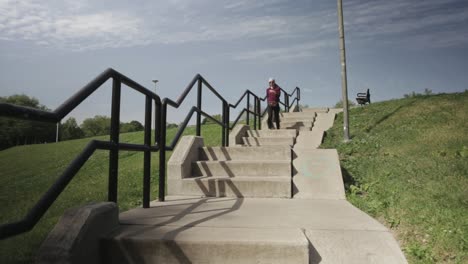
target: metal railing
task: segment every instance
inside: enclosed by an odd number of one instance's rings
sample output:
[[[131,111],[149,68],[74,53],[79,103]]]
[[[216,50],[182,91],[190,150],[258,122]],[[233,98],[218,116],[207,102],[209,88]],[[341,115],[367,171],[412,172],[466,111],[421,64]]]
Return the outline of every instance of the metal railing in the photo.
[[[266,97],[261,98],[249,90],[246,90],[235,104],[229,104],[200,74],[196,75],[176,101],[166,98],[161,100],[159,96],[127,77],[112,69],[107,69],[71,97],[54,111],[50,112],[31,108],[4,103],[0,103],[0,116],[5,116],[22,119],[57,123],[61,120],[108,80],[113,79],[112,91],[110,141],[91,140],[81,153],[74,159],[61,175],[33,207],[28,212],[24,218],[16,222],[0,225],[0,240],[9,237],[31,230],[63,191],[85,163],[97,149],[109,151],[108,201],[117,203],[118,177],[118,158],[120,150],[129,151],[139,151],[144,152],[143,193],[143,208],[149,208],[150,202],[150,183],[151,153],[159,151],[159,201],[165,201],[166,169],[166,152],[174,149],[194,113],[197,112],[196,123],[196,135],[201,136],[201,116],[206,117],[222,127],[221,134],[221,146],[229,146],[229,130],[233,128],[242,116],[246,114],[246,123],[250,125],[250,115],[253,116],[253,129],[261,129],[261,120],[267,109],[261,114],[261,101],[265,101]],[[119,143],[121,88],[122,83],[145,95],[144,144]],[[197,105],[191,108],[170,144],[166,144],[167,127],[167,109],[168,105],[178,109],[193,88],[197,83]],[[218,120],[202,110],[202,96],[204,86],[222,102],[222,119]],[[300,90],[297,86],[294,91],[290,94],[283,90],[285,102],[280,102],[288,110],[295,102],[299,103],[300,97]],[[230,121],[230,108],[235,109],[246,97],[246,106],[231,125]],[[153,101],[155,106],[155,129],[154,144],[151,143],[151,131],[152,107]],[[296,97],[290,105],[289,98],[296,92]],[[252,96],[254,102],[252,110],[249,104]]]
[[[61,120],[108,80],[112,78],[112,93],[110,137],[110,141],[102,141],[92,140],[84,149],[69,165],[61,175],[40,199],[28,212],[25,217],[16,222],[0,225],[0,235],[1,239],[29,231],[33,228],[58,197],[81,168],[97,149],[109,150],[108,201],[117,202],[118,178],[118,156],[119,150],[136,151],[144,151],[143,196],[143,207],[148,208],[150,200],[150,179],[151,153],[159,150],[159,146],[151,144],[152,101],[155,105],[155,129],[159,132],[161,123],[158,114],[161,108],[161,101],[159,96],[132,80],[113,69],[107,69],[52,112],[4,103],[0,103],[0,115],[22,119],[57,123]],[[120,127],[120,116],[121,88],[123,84],[145,95],[145,113],[144,136],[144,144],[119,143]],[[158,134],[155,132],[155,141],[158,141]]]

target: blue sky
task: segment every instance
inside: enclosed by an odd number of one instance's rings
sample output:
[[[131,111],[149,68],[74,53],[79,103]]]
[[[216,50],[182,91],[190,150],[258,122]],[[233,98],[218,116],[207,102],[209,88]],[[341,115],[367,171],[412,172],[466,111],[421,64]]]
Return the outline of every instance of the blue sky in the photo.
[[[176,99],[196,73],[200,73],[232,103],[246,88],[263,95],[269,77],[275,77],[283,89],[290,90],[297,86],[302,87],[302,103],[314,106],[331,106],[340,100],[341,89],[336,6],[336,1],[326,0],[309,1],[295,0],[246,1],[202,0],[130,1],[17,0],[0,0],[0,96],[23,93],[36,97],[44,104],[53,109],[105,69],[111,66],[148,88],[155,89],[151,79],[160,79],[157,89],[159,96]],[[356,93],[369,88],[374,101],[398,98],[413,91],[420,92],[427,88],[436,93],[468,90],[468,1],[464,0],[343,0],[347,50],[349,97],[353,100]],[[79,120],[99,114],[110,115],[110,89],[107,85],[70,114]],[[142,121],[144,98],[135,92],[124,90],[121,118],[125,121],[134,119]],[[211,96],[206,96],[206,111],[219,114],[221,105]],[[171,110],[169,119],[178,123],[193,102],[193,98],[180,111]]]

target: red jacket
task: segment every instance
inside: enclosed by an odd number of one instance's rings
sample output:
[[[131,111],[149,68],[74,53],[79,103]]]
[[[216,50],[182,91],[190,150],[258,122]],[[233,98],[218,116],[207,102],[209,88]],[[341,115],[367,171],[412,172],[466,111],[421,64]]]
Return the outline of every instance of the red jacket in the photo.
[[[266,89],[267,101],[269,105],[271,104],[276,106],[279,102],[281,93],[280,87],[277,85],[276,84],[274,88],[269,87]]]

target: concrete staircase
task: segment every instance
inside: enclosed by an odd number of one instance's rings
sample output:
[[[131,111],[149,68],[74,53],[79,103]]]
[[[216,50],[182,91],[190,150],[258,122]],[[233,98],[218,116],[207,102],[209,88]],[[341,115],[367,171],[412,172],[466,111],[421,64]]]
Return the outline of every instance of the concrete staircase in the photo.
[[[210,197],[266,197],[290,198],[292,186],[291,179],[292,172],[291,163],[291,149],[288,142],[282,145],[268,145],[252,148],[239,146],[229,147],[203,147],[203,138],[190,136],[182,138],[168,163],[168,195],[196,195]]]
[[[280,123],[281,129],[295,129],[298,131],[311,131],[316,118],[317,113],[326,113],[330,110],[327,108],[312,109],[314,110],[305,109],[301,112],[286,112],[280,113]],[[265,116],[262,120],[262,128],[268,128],[267,121],[268,116]]]
[[[245,125],[236,126],[230,133],[229,140],[232,147],[204,147],[203,138],[190,136],[182,138],[168,162],[168,195],[165,202],[152,202],[150,209],[136,208],[122,213],[117,217],[101,223],[120,222],[112,231],[100,234],[96,231],[91,232],[99,245],[99,254],[96,261],[80,259],[80,263],[302,263],[389,263],[407,263],[405,258],[391,233],[382,225],[346,201],[338,154],[336,150],[317,149],[323,140],[324,132],[331,126],[339,109],[318,108],[296,113],[283,113],[283,128],[279,130],[251,130]],[[54,239],[62,252],[64,239],[52,233],[44,244]],[[70,237],[70,225],[65,221],[55,228]],[[90,239],[75,239],[88,246]],[[76,248],[79,243],[72,244]]]

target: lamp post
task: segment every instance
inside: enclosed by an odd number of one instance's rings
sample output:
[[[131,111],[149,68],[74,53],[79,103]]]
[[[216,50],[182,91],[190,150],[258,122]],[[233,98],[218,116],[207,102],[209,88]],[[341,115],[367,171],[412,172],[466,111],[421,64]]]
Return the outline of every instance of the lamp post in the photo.
[[[156,92],[156,87],[159,80],[152,80],[152,81],[155,85],[155,94]]]
[[[60,123],[59,121],[56,125],[56,142],[59,142],[59,129]]]
[[[342,0],[337,0],[338,17],[339,39],[340,56],[341,66],[341,70],[342,92],[343,110],[344,116],[343,123],[344,121],[344,141],[346,142],[350,140],[349,131],[348,103],[347,81],[346,60],[345,44],[343,15]]]

